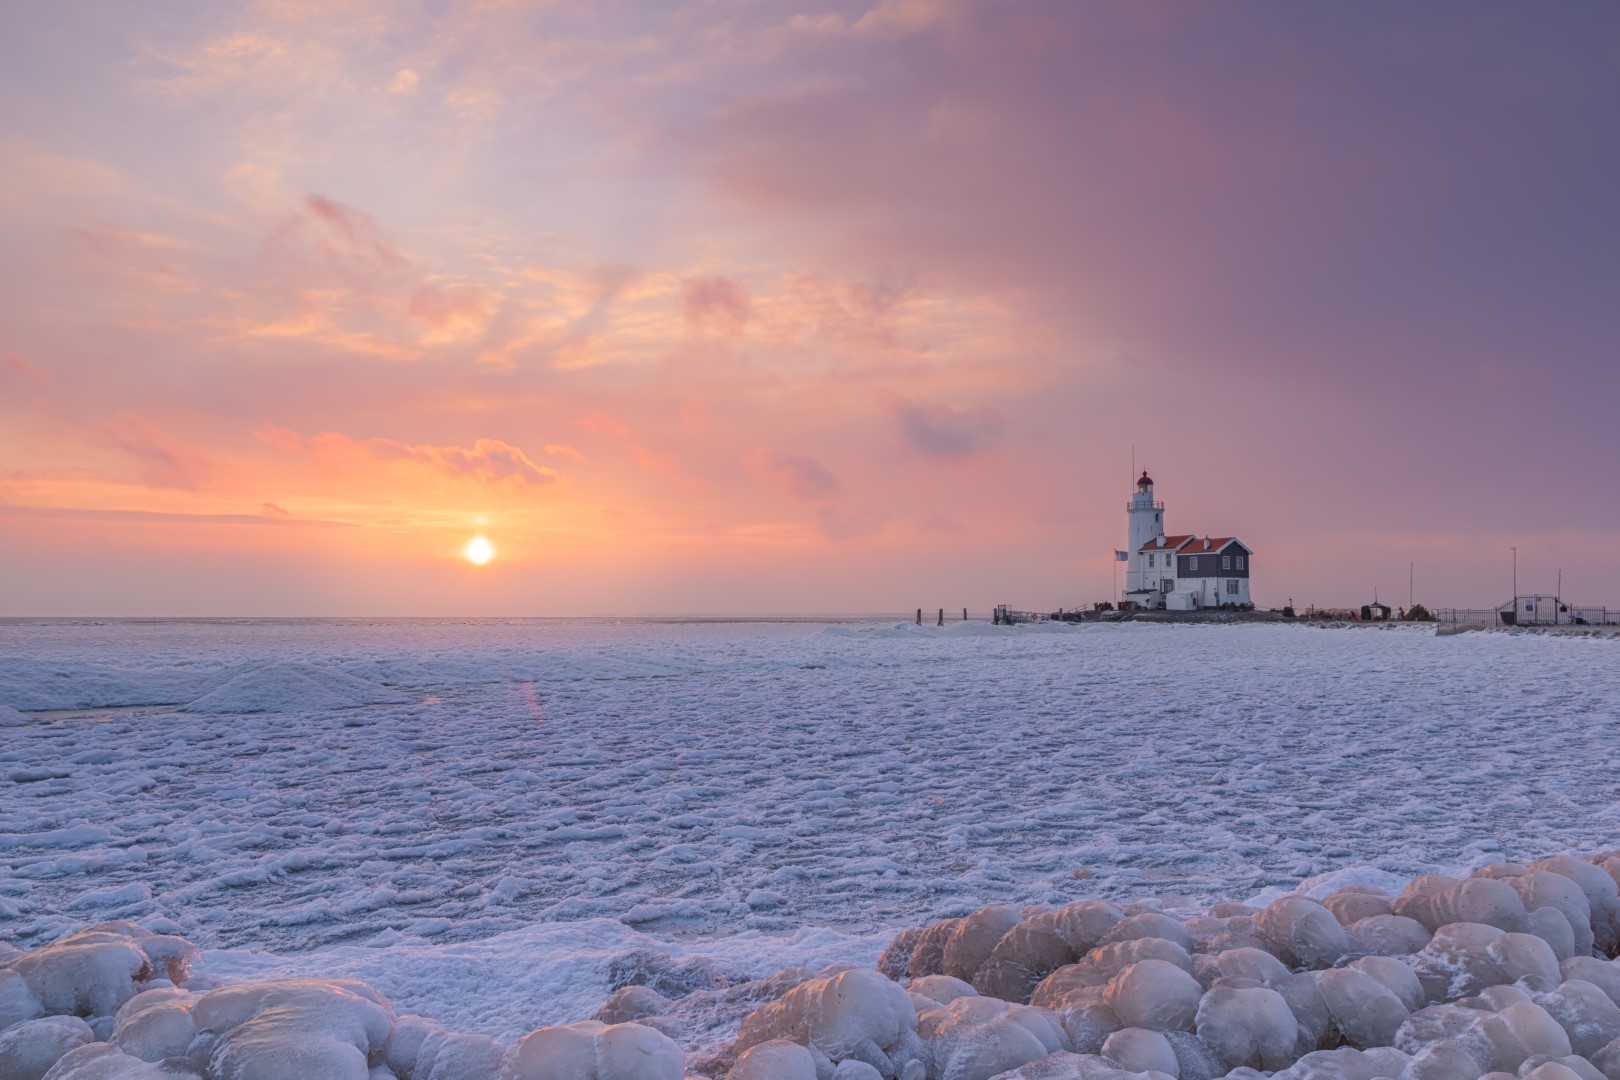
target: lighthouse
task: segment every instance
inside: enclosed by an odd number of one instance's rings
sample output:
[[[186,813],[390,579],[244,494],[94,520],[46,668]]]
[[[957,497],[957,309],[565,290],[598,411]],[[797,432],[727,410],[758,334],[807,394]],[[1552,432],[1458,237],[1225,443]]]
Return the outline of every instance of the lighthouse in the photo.
[[[1145,471],[1136,482],[1136,489],[1127,507],[1129,544],[1125,590],[1120,600],[1140,608],[1190,611],[1210,608],[1247,609],[1253,606],[1249,592],[1253,550],[1234,537],[1200,537],[1195,534],[1168,535],[1164,528],[1164,504],[1154,499],[1154,482]]]
[[[1128,598],[1132,593],[1146,593],[1157,589],[1157,584],[1149,582],[1143,552],[1147,545],[1165,532],[1163,525],[1164,503],[1155,501],[1153,481],[1144,470],[1136,485],[1136,491],[1127,506],[1129,528],[1128,533],[1130,558],[1126,575],[1125,592]]]

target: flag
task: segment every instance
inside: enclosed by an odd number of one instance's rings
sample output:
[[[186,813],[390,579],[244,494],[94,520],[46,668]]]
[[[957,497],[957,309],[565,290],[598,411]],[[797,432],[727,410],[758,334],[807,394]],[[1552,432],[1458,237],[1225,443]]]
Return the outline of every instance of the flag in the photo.
[[[1128,552],[1123,550],[1116,550],[1114,553],[1115,561],[1120,562],[1127,562],[1129,558]]]

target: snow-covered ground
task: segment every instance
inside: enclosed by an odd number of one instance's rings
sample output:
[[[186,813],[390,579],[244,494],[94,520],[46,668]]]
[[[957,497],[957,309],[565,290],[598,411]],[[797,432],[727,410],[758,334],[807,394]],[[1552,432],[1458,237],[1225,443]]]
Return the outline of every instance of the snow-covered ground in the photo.
[[[207,969],[225,978],[288,974],[363,977],[405,1008],[500,1037],[589,1014],[633,966],[662,965],[676,983],[760,976],[791,964],[870,963],[894,931],[993,904],[1160,898],[1171,908],[1279,894],[1318,874],[1398,886],[1417,873],[1616,846],[1620,817],[1611,728],[1620,709],[1620,642],[1494,633],[1437,638],[1423,628],[1324,630],[1279,626],[916,627],[905,625],[496,621],[42,622],[0,621],[0,940],[31,948],[98,919],[134,919],[203,944]]]

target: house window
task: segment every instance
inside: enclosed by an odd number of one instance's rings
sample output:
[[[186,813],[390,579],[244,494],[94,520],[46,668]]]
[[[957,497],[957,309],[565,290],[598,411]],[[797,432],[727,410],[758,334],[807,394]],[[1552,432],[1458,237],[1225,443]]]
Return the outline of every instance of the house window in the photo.
[[[1245,569],[1245,557],[1241,555],[1236,557],[1236,567],[1239,571]]]
[[[1231,557],[1222,555],[1222,569],[1227,570],[1231,569]]]
[[[1148,557],[1148,566],[1151,568],[1155,566],[1155,558],[1154,554],[1150,553]]]
[[[1229,579],[1226,583],[1226,592],[1230,595],[1238,595],[1239,592],[1238,581],[1234,579]]]
[[[1195,555],[1189,558],[1189,571],[1197,571],[1198,567],[1198,559]]]

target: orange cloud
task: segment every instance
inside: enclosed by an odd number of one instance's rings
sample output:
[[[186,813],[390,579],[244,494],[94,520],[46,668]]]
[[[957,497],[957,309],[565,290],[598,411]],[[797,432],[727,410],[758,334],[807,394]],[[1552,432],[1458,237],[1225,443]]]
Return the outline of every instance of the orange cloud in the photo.
[[[483,486],[521,489],[551,485],[563,479],[559,473],[530,459],[521,449],[498,439],[478,438],[471,447],[410,444],[386,438],[355,440],[344,434],[331,432],[309,437],[272,425],[263,425],[253,432],[263,442],[283,449],[300,451],[330,462],[353,464],[367,462],[413,464],[454,480],[469,481]]]
[[[411,317],[426,327],[422,339],[423,345],[434,345],[476,338],[483,334],[498,304],[499,296],[478,285],[460,285],[450,286],[428,283],[419,287],[410,298],[408,310]]]
[[[634,459],[643,468],[654,472],[669,473],[674,472],[678,465],[677,459],[672,455],[654,450],[638,444],[632,444],[629,448]]]

